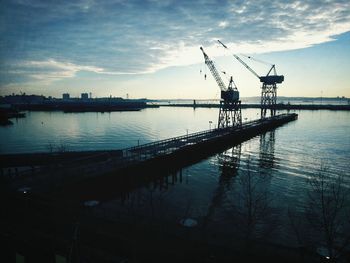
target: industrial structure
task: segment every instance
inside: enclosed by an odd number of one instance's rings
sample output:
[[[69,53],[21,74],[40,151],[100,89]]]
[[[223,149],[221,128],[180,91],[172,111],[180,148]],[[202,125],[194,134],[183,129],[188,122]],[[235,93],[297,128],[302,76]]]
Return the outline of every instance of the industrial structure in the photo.
[[[271,67],[266,76],[260,76],[250,67],[237,55],[233,54],[234,57],[252,73],[262,82],[261,101],[261,118],[266,118],[267,109],[270,109],[270,115],[275,117],[276,112],[277,90],[277,84],[281,84],[284,80],[284,75],[277,75],[275,65],[271,65]],[[224,45],[219,39],[218,41],[224,48],[228,49],[226,45]],[[272,75],[269,74],[273,71],[274,74]],[[250,58],[252,57],[247,57]]]
[[[81,100],[88,100],[89,98],[89,94],[87,93],[81,93]]]
[[[62,95],[62,99],[65,100],[69,100],[70,98],[70,94],[68,93],[63,93]]]
[[[241,107],[241,102],[239,99],[239,92],[233,80],[232,76],[230,77],[230,81],[228,86],[226,87],[217,70],[213,62],[204,51],[202,47],[200,47],[201,51],[202,51],[204,56],[205,62],[217,83],[221,91],[221,96],[219,112],[218,123],[218,128],[224,128],[232,126],[239,126],[242,124]]]

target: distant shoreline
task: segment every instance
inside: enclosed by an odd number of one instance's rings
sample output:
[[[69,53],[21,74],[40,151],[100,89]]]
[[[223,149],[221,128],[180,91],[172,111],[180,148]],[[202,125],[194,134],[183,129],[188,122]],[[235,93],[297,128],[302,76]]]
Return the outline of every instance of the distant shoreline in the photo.
[[[343,105],[323,104],[276,104],[275,109],[278,110],[350,110],[350,105]],[[219,108],[220,104],[202,104],[198,103],[194,104],[177,104],[174,103],[170,104],[158,104],[158,106],[163,107],[182,107],[203,108]],[[261,108],[261,104],[242,104],[241,106],[243,109],[248,108]]]

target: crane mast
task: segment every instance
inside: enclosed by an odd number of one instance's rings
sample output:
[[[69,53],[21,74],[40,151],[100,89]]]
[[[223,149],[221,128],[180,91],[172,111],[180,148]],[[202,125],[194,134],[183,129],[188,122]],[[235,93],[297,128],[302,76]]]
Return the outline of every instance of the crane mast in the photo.
[[[237,55],[233,54],[234,57],[244,66],[259,79],[262,84],[261,101],[261,118],[265,118],[268,109],[270,109],[270,115],[274,117],[276,113],[277,93],[277,84],[281,84],[284,80],[284,75],[277,75],[275,65],[273,65],[265,76],[260,76],[250,67]],[[218,41],[225,49],[229,48],[219,40]],[[269,75],[273,69],[275,75]]]
[[[224,128],[232,126],[240,126],[242,122],[241,111],[241,102],[239,99],[239,92],[233,80],[231,75],[229,84],[227,88],[221,78],[213,62],[209,57],[204,51],[202,47],[199,48],[202,52],[205,60],[205,62],[219,87],[221,91],[221,96],[219,112],[218,123],[218,128]]]

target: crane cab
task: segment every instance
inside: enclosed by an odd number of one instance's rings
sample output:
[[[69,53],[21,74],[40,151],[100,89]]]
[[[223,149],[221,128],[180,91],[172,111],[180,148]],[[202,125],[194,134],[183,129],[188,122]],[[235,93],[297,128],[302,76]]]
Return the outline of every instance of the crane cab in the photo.
[[[230,89],[230,90],[225,91],[221,91],[221,99],[225,100],[223,101],[232,102],[238,102],[239,100],[239,91]]]
[[[270,76],[263,76],[259,77],[260,81],[261,82],[267,84],[273,84],[282,83],[284,80],[284,76],[282,75],[272,75]]]

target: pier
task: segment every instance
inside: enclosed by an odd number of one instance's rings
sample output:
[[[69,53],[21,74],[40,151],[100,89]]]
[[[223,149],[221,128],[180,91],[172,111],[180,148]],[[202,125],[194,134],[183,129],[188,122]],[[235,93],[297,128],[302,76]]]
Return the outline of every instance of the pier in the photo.
[[[49,153],[40,155],[42,160],[46,160],[45,164],[38,166],[23,174],[19,174],[8,180],[8,184],[12,190],[25,189],[35,192],[53,194],[64,191],[64,195],[83,200],[100,197],[118,187],[118,182],[135,181],[144,181],[150,176],[162,170],[168,170],[194,163],[218,152],[233,146],[260,134],[278,127],[297,118],[298,114],[283,114],[272,117],[246,122],[240,126],[206,130],[128,148],[116,151],[101,151],[86,153],[75,153],[69,152],[57,154]],[[38,160],[34,157],[30,158],[30,154],[24,155],[0,155],[0,159],[9,164],[16,162],[12,159],[19,157],[24,160]],[[6,177],[6,168],[4,168]],[[31,154],[34,156],[39,154]]]

